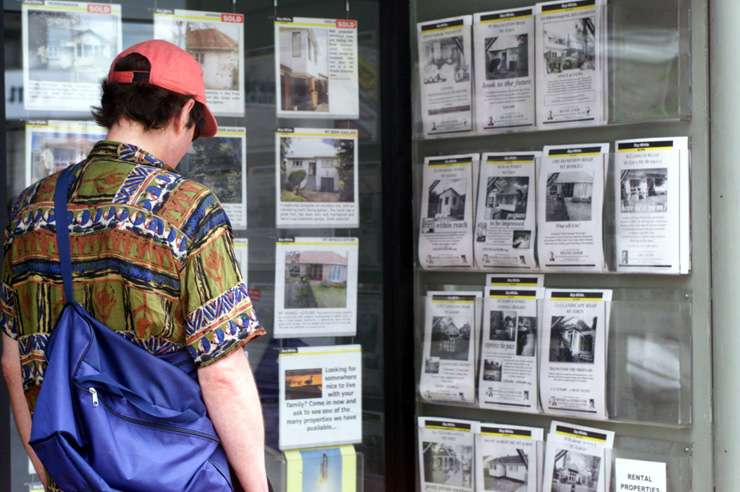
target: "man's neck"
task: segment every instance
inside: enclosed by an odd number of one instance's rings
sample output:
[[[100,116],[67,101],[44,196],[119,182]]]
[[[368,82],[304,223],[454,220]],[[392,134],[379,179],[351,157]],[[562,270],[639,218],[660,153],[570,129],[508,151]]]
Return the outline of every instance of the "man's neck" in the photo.
[[[122,119],[111,127],[107,135],[107,140],[133,145],[151,154],[155,157],[163,161],[168,168],[174,169],[178,163],[172,164],[171,152],[168,150],[166,131],[162,129],[147,130],[139,123]]]

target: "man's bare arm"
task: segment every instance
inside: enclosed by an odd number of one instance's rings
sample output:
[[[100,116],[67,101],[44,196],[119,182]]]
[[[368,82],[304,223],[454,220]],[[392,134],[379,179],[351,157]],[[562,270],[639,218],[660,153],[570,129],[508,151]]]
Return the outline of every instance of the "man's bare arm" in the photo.
[[[237,349],[220,360],[208,366],[198,370],[198,377],[207,409],[220,438],[229,461],[246,492],[268,492],[264,456],[264,426],[260,400],[255,382],[246,356],[243,351]]]
[[[3,333],[2,354],[2,370],[9,396],[12,410],[19,435],[28,455],[29,456],[40,479],[44,485],[48,485],[45,469],[33,450],[28,443],[30,439],[31,429],[31,414],[24,395],[18,342]]]

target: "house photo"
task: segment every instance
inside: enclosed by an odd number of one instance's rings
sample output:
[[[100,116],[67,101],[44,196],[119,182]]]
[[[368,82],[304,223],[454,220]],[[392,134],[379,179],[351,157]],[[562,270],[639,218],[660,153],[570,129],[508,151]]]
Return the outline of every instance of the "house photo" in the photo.
[[[281,110],[289,111],[329,112],[329,93],[328,60],[327,56],[328,44],[327,30],[322,28],[281,27],[279,31],[280,60],[280,74]]]
[[[185,36],[185,48],[203,67],[204,80],[206,89],[215,90],[237,90],[239,86],[239,33],[235,30],[242,28],[242,24],[215,24],[196,23],[187,25]]]
[[[573,451],[561,450],[556,454],[554,461],[554,468],[551,492],[594,492],[597,490],[601,457],[587,455]]]
[[[429,186],[428,208],[427,217],[431,219],[456,220],[464,220],[465,212],[465,203],[466,197],[464,189],[465,183],[461,180],[436,180]]]
[[[526,492],[528,480],[528,457],[524,450],[520,449],[512,449],[508,447],[500,450],[500,454],[483,457],[484,474],[484,480],[485,490],[490,490],[512,492]]]
[[[449,316],[434,316],[432,322],[431,351],[431,356],[446,360],[467,360],[471,338],[471,324],[466,320],[461,318],[457,319]]]
[[[485,219],[490,220],[524,220],[526,216],[529,182],[529,177],[493,177],[488,178],[487,185],[485,206],[486,208]]]
[[[573,316],[553,316],[551,322],[550,362],[594,363],[594,347],[596,335],[597,318],[583,319]]]
[[[281,201],[316,202],[332,203],[337,202],[354,202],[354,149],[355,141],[351,139],[327,139],[287,137],[281,140]]]
[[[486,80],[493,80],[528,76],[529,53],[528,40],[528,34],[521,34],[517,35],[507,35],[490,38],[485,39],[486,68]]]
[[[666,168],[657,168],[655,169],[644,169],[623,171],[621,175],[621,186],[620,190],[621,200],[621,209],[622,213],[639,212],[665,212],[667,208],[667,200],[668,188]]]
[[[425,481],[443,485],[458,487],[472,487],[473,447],[464,445],[451,445],[435,442],[423,442],[422,447],[424,474]]]
[[[593,187],[593,176],[590,172],[582,171],[554,172],[548,176],[546,188],[546,221],[591,221],[591,206]]]
[[[325,250],[327,251],[299,251],[287,252],[285,256],[285,288],[284,303],[286,309],[329,308],[347,308],[347,292],[348,258],[347,253],[341,253]]]
[[[95,135],[49,133],[35,132],[31,138],[31,178],[32,182],[52,174],[70,165],[78,162],[84,158],[95,143],[104,138],[105,134]]]

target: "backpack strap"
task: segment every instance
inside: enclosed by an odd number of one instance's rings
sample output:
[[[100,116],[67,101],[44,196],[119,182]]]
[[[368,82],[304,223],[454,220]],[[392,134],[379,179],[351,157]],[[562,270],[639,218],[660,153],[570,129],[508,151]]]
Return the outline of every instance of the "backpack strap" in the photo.
[[[72,274],[71,252],[69,235],[70,215],[67,209],[67,203],[71,186],[75,176],[72,168],[77,166],[69,166],[63,170],[58,178],[55,190],[54,199],[54,203],[56,227],[56,237],[57,247],[60,263],[60,270],[64,285],[64,293],[66,303],[74,303],[74,298]]]

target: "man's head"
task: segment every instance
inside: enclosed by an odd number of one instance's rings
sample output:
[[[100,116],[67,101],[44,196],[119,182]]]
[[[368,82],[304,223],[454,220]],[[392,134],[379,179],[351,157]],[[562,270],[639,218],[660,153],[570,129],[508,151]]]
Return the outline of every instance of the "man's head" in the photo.
[[[196,138],[213,136],[217,131],[217,123],[206,104],[202,69],[191,55],[172,44],[161,40],[152,40],[132,46],[118,55],[112,64],[107,79],[102,84],[101,105],[92,111],[96,122],[110,130],[109,138],[137,145],[152,152],[172,167],[176,166]]]

